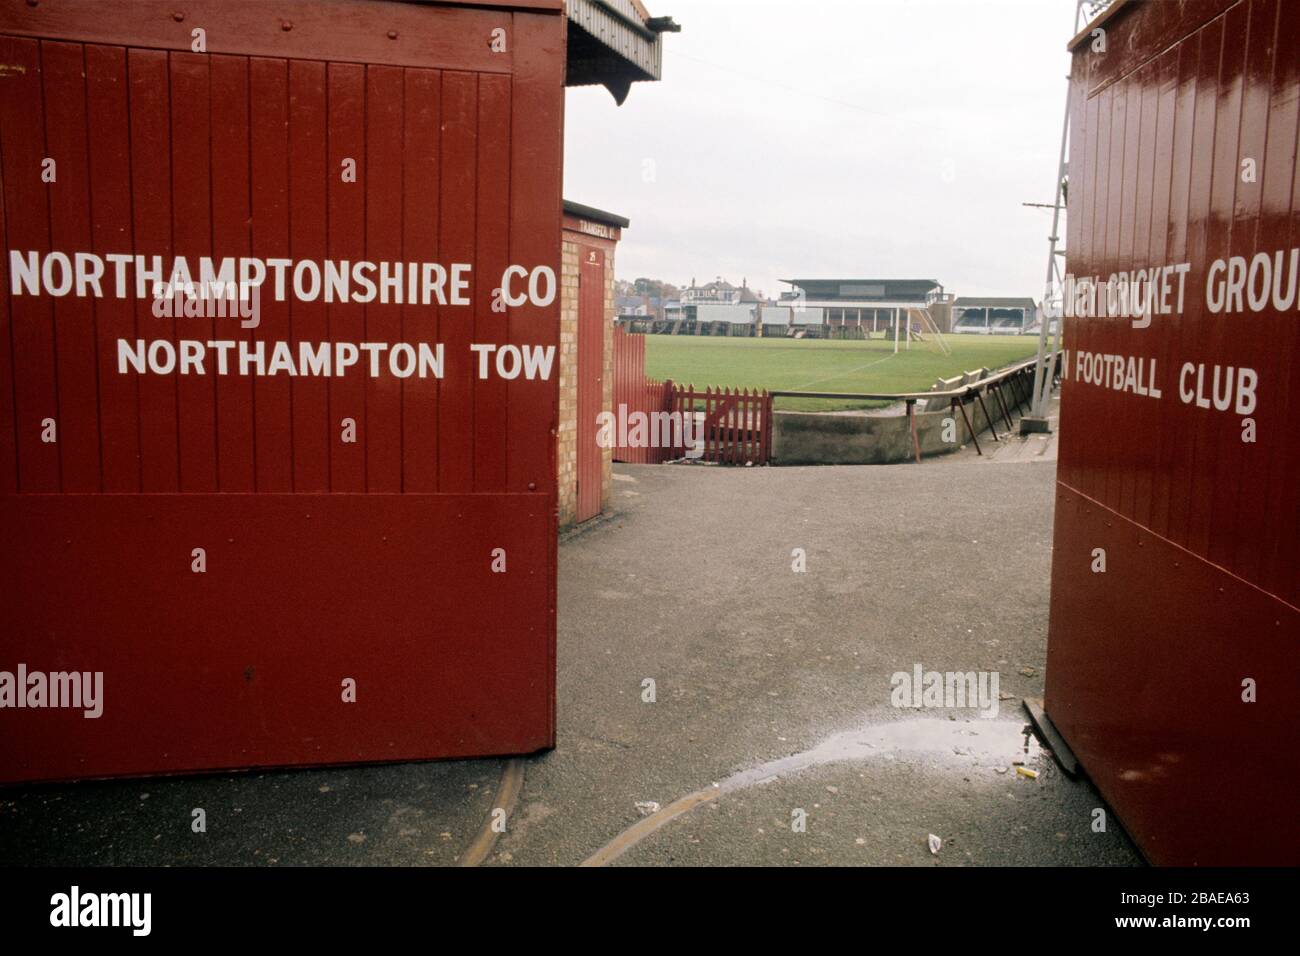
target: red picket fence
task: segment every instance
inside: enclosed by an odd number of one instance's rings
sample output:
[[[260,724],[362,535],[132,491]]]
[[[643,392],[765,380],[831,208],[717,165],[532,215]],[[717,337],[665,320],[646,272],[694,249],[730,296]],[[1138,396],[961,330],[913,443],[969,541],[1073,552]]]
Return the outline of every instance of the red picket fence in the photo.
[[[643,425],[640,437],[629,435],[629,423],[635,425],[637,412],[642,415],[645,422],[654,422],[653,415],[671,411],[673,386],[671,382],[662,382],[645,378],[645,335],[627,333],[621,326],[615,326],[613,341],[613,411],[617,429],[613,457],[613,461],[640,464],[657,464],[682,456],[682,448],[661,447],[659,442],[649,442],[650,428]]]
[[[685,457],[689,449],[683,441],[687,416],[691,414],[692,446],[703,443],[699,459],[729,465],[766,464],[770,456],[772,398],[766,391],[722,388],[698,391],[692,386],[679,386],[645,378],[645,335],[631,334],[616,325],[613,346],[613,411],[616,427],[614,461],[641,464],[656,464]]]
[[[766,391],[724,388],[708,388],[697,392],[693,386],[674,386],[671,410],[682,415],[695,414],[697,423],[702,419],[703,439],[702,460],[728,465],[767,464],[770,455],[772,398]],[[697,442],[701,436],[693,434]]]

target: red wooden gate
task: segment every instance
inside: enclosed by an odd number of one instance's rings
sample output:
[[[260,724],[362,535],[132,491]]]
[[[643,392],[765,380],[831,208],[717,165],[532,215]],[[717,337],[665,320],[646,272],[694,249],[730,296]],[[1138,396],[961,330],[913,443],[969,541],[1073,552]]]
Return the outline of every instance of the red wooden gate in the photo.
[[[770,456],[772,398],[766,391],[725,388],[710,388],[698,393],[693,386],[676,386],[673,391],[673,411],[682,416],[693,415],[696,423],[691,435],[697,443],[694,454],[705,461],[731,465],[766,464]]]
[[[692,386],[675,386],[671,381],[661,382],[644,377],[646,336],[615,328],[613,410],[618,433],[614,459],[621,462],[655,464],[686,457],[722,464],[767,464],[770,455],[772,398],[766,391],[724,388],[697,390]]]

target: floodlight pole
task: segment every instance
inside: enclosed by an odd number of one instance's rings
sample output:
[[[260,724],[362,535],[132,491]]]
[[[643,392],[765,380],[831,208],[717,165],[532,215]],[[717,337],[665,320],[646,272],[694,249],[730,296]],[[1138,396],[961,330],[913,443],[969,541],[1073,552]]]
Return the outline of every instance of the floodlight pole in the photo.
[[[1060,272],[1057,263],[1060,221],[1065,202],[1064,188],[1068,174],[1067,150],[1073,90],[1071,81],[1068,86],[1053,200],[1053,221],[1050,235],[1043,304],[1043,314],[1040,324],[1032,403],[1029,414],[1021,418],[1020,429],[1021,434],[1050,432],[1047,414],[1055,367],[1060,348],[1064,315],[1064,284],[1059,282]],[[1049,355],[1048,344],[1049,325],[1054,313],[1057,325],[1054,342]],[[1075,31],[1077,35],[1085,0],[1077,0]],[[1059,289],[1059,304],[1053,307],[1054,289]]]

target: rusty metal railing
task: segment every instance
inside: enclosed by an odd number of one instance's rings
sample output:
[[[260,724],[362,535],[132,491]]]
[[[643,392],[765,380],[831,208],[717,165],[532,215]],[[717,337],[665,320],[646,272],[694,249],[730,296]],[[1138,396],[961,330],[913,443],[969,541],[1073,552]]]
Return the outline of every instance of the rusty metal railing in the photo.
[[[966,405],[975,401],[983,412],[995,442],[999,441],[996,422],[985,402],[986,394],[996,401],[996,407],[1010,432],[1012,428],[1012,409],[1033,408],[1033,376],[1039,360],[1035,357],[1008,367],[953,389],[921,392],[875,393],[839,393],[774,390],[769,393],[773,399],[784,397],[845,400],[861,400],[905,402],[916,463],[920,463],[921,455],[914,408],[918,401],[949,399],[949,408],[960,414],[978,454],[982,453],[971,419],[966,412]],[[1052,371],[1053,379],[1059,378],[1061,369],[1061,354],[1057,353]]]

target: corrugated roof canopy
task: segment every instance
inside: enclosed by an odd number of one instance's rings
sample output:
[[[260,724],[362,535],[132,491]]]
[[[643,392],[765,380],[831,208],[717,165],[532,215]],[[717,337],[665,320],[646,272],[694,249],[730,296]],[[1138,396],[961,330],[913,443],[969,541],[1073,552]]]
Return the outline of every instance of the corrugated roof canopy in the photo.
[[[678,32],[681,28],[669,17],[651,17],[639,0],[568,0],[567,15],[569,19],[566,86],[605,85],[620,106],[626,98],[633,82],[659,80],[662,72],[661,34],[665,32]]]

